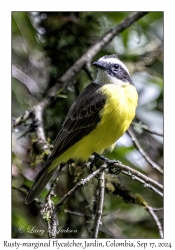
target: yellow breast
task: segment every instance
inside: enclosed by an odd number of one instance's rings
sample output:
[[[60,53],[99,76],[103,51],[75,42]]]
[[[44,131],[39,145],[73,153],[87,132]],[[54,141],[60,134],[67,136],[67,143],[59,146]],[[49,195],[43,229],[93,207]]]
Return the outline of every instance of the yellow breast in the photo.
[[[134,86],[130,84],[126,85],[122,87],[117,85],[112,84],[108,84],[103,86],[103,93],[105,93],[107,98],[106,103],[104,108],[101,112],[101,116],[102,118],[99,124],[96,128],[96,131],[99,137],[104,141],[102,146],[100,143],[99,147],[100,151],[102,151],[106,148],[107,148],[116,142],[125,132],[127,130],[135,115],[136,108],[138,100],[138,95],[136,90]]]
[[[134,86],[130,84],[126,85],[122,87],[117,85],[112,84],[108,84],[103,86],[103,90],[107,97],[107,99],[105,107],[101,112],[102,118],[100,125],[107,131],[112,134],[111,137],[115,137],[116,140],[123,135],[123,133],[127,130],[135,115],[138,99],[138,95],[136,90]]]
[[[104,108],[101,110],[100,115],[101,119],[97,127],[86,136],[70,148],[53,162],[50,168],[52,169],[61,162],[65,162],[71,158],[74,158],[86,160],[93,152],[101,153],[107,148],[114,144],[125,132],[128,128],[134,117],[138,99],[137,91],[133,85],[129,84],[125,86],[120,86],[112,84],[108,84],[103,86],[99,91],[106,95],[106,102]]]

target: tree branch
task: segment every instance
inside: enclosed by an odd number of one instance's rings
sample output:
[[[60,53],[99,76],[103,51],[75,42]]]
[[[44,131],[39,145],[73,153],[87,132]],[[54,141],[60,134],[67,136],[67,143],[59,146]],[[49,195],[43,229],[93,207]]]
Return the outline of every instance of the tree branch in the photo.
[[[40,212],[43,218],[46,222],[48,227],[48,237],[51,238],[56,238],[57,232],[57,225],[59,224],[58,221],[56,214],[54,214],[55,205],[54,204],[52,200],[52,198],[54,195],[54,189],[58,182],[58,178],[56,178],[56,179],[51,186],[49,191],[46,197],[44,206]]]
[[[146,209],[149,213],[153,219],[154,220],[159,232],[160,237],[163,238],[163,230],[160,222],[158,217],[154,211],[155,210],[151,207],[147,205],[145,207]]]
[[[149,50],[147,44],[144,46],[147,47],[148,52],[143,56],[136,62],[131,62],[127,63],[129,68],[130,68],[130,73],[132,74],[135,72],[147,72],[152,75],[158,77],[159,77],[162,75],[155,70],[149,67],[149,65],[153,64],[157,59],[161,61],[162,61],[161,56],[162,58],[162,51],[161,46],[157,41],[157,39],[153,40],[149,44]],[[134,52],[137,54],[137,51]],[[139,51],[139,48],[138,49]]]
[[[135,195],[137,203],[138,204],[145,207],[145,208],[149,213],[155,222],[156,225],[159,231],[159,234],[162,239],[163,237],[163,232],[161,224],[158,217],[155,212],[154,209],[155,208],[153,208],[147,204],[147,202],[138,194]]]
[[[58,183],[59,178],[59,174],[63,166],[60,166],[60,164],[56,172],[57,177],[53,183],[51,184],[50,189],[46,197],[44,206],[43,207],[40,213],[42,214],[43,218],[46,222],[48,226],[48,237],[51,238],[56,238],[57,232],[57,227],[59,224],[58,219],[56,213],[54,213],[55,209],[55,205],[52,200],[52,197],[55,196],[54,191],[55,188]]]
[[[55,209],[55,213],[57,213],[60,209],[62,205],[64,205],[68,198],[76,191],[81,187],[88,183],[90,180],[100,173],[105,170],[108,166],[107,164],[103,164],[102,166],[97,169],[97,170],[93,172],[87,177],[85,179],[81,179],[81,181],[76,184],[69,192],[65,195],[64,196],[56,206]]]
[[[112,166],[117,168],[124,174],[132,177],[132,179],[141,183],[142,183],[143,186],[148,188],[154,192],[155,193],[162,197],[163,197],[163,186],[157,182],[143,174],[136,170],[131,168],[128,166],[123,165],[122,163],[117,162],[113,164],[114,165]]]
[[[46,139],[44,127],[43,123],[43,119],[44,105],[40,105],[38,106],[33,110],[34,120],[33,119],[35,126],[36,124],[36,129],[35,129],[37,140],[37,146],[40,150],[41,151],[47,150],[49,154],[50,152],[50,148],[49,144],[48,144]]]
[[[100,191],[99,199],[97,207],[95,220],[94,227],[94,237],[97,238],[102,214],[102,210],[104,198],[104,170],[108,168],[112,168],[119,169],[122,173],[132,177],[132,179],[137,181],[141,183],[146,187],[150,189],[160,196],[163,196],[162,192],[163,188],[159,183],[151,179],[137,171],[116,161],[110,161],[106,158],[100,156],[100,158],[104,163],[96,170],[84,179],[80,179],[82,180],[76,184],[68,193],[66,193],[57,205],[53,205],[51,199],[49,198],[49,201],[47,201],[43,209],[42,215],[43,214],[45,213],[48,220],[49,233],[49,237],[51,238],[55,238],[56,236],[56,228],[58,224],[57,214],[60,210],[61,208],[72,195],[81,187],[88,183],[90,180],[96,176],[101,173],[99,181]],[[49,196],[50,198],[51,193],[50,191],[48,195],[46,198],[47,200]],[[92,162],[95,158],[91,156],[91,160]]]
[[[12,128],[16,128],[15,127],[20,125],[20,124],[24,122],[28,119],[30,118],[31,114],[31,110],[29,109],[25,111],[24,114],[16,118],[12,118]]]
[[[159,208],[156,208],[152,207],[152,210],[156,212],[159,211],[163,211],[163,207]]]
[[[27,87],[31,94],[35,95],[39,92],[39,88],[36,82],[28,75],[14,65],[12,65],[12,76],[17,79],[21,82]]]
[[[112,173],[114,172],[118,174],[121,172],[126,175],[131,176],[133,180],[135,180],[141,183],[146,187],[150,189],[154,192],[163,197],[163,186],[157,182],[141,173],[138,171],[122,164],[121,162],[114,160],[111,161],[106,158],[95,153],[96,156],[98,157],[110,167],[110,172]],[[119,171],[116,171],[117,170]]]
[[[157,135],[163,137],[163,134],[153,130],[149,129],[148,126],[140,122],[132,122],[132,123],[135,128],[135,130],[141,131],[145,130],[145,131],[150,133],[151,134]]]
[[[149,156],[147,154],[143,149],[140,144],[136,138],[134,134],[131,130],[130,127],[127,131],[127,132],[131,138],[135,146],[147,162],[155,169],[161,173],[163,173],[163,171],[161,167],[151,160]]]
[[[102,212],[104,199],[104,192],[105,188],[104,179],[104,172],[103,172],[101,173],[100,174],[100,175],[98,179],[98,181],[99,189],[98,187],[99,194],[97,198],[98,199],[97,204],[96,214],[94,224],[93,232],[93,236],[91,237],[96,238],[98,237],[99,228],[101,221]]]
[[[61,206],[63,206],[67,200],[71,196],[81,187],[88,183],[89,181],[97,175],[102,172],[109,167],[111,168],[112,167],[117,168],[124,174],[132,177],[132,179],[137,181],[143,184],[143,185],[162,197],[163,197],[162,190],[163,192],[163,186],[157,182],[146,176],[138,171],[135,170],[116,161],[113,163],[110,162],[107,158],[103,157],[105,163],[99,167],[96,171],[93,172],[88,176],[84,179],[80,179],[82,180],[76,184],[67,194],[66,193],[57,205],[56,205],[54,213],[56,213],[60,210]],[[106,162],[105,160],[106,158]]]
[[[72,211],[68,209],[64,209],[65,214],[66,213],[70,213],[69,214],[77,216],[90,218],[93,219],[93,215],[85,214],[80,212],[74,211]]]
[[[92,80],[93,82],[94,77],[92,73],[92,68],[90,62],[89,62],[85,65],[84,70],[91,82]]]

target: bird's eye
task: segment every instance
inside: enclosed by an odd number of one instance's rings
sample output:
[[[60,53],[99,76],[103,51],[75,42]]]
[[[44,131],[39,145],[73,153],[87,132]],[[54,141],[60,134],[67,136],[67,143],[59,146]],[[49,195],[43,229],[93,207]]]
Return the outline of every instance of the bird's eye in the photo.
[[[114,64],[114,69],[118,70],[119,68],[119,64]]]

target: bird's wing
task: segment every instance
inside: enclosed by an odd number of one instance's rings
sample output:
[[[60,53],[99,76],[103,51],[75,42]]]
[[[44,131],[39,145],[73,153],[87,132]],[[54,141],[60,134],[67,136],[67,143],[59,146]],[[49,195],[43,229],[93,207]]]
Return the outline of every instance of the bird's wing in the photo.
[[[100,91],[101,86],[94,83],[87,86],[77,99],[75,101],[70,109],[68,114],[56,139],[54,145],[52,152],[49,158],[52,161],[85,136],[89,134],[97,125],[100,120],[100,112],[103,108],[106,100],[105,96]]]
[[[69,148],[81,139],[92,131],[97,125],[100,120],[99,112],[103,109],[105,102],[106,98],[100,91],[101,86],[94,83],[90,83],[92,84],[88,85],[76,100],[70,109],[68,114],[63,124],[62,128],[57,137],[51,154],[47,160],[44,164],[42,170],[38,174],[26,198],[25,203],[27,204],[33,201],[42,191],[50,179],[57,169],[57,168],[53,169],[48,172],[48,169],[53,160],[54,160]]]
[[[40,171],[36,177],[34,182],[25,199],[25,204],[27,204],[31,203],[34,199],[38,197],[45,187],[46,185],[54,174],[58,169],[56,168],[52,170],[49,172],[47,171],[50,164],[49,159],[48,162],[47,160],[43,166],[42,170]],[[59,168],[59,171],[60,171],[61,168]]]

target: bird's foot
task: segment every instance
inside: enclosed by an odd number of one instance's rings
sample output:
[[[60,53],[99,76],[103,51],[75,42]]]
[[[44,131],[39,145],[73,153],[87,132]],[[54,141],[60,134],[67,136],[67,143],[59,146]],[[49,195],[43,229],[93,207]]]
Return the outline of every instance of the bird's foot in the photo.
[[[107,158],[95,152],[93,154],[95,157],[92,163],[91,164],[90,168],[92,171],[93,164],[99,159],[106,163],[109,166],[108,171],[109,174],[113,174],[117,175],[122,171],[113,164],[117,163],[121,163],[120,161],[116,160],[110,160]]]

